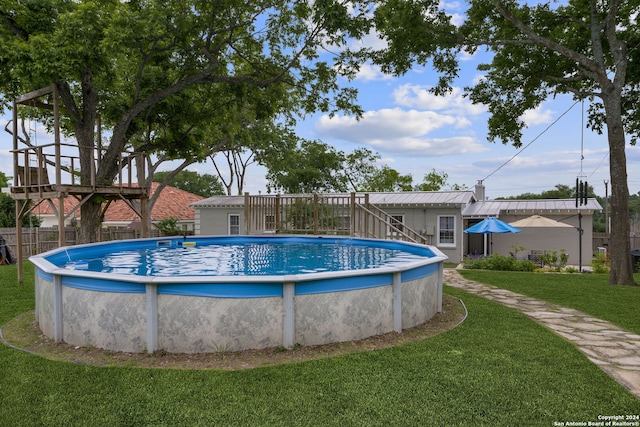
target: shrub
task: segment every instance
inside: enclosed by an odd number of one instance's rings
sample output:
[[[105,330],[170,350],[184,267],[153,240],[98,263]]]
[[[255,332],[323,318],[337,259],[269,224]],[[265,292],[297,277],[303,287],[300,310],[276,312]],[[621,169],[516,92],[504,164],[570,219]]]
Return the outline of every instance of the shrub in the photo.
[[[156,223],[157,228],[161,230],[164,234],[169,236],[174,235],[181,235],[182,231],[178,224],[178,218],[172,217],[168,217]]]
[[[523,246],[518,246],[512,245],[511,249],[513,250],[509,251],[510,256],[518,260],[519,252],[524,251],[527,249]]]
[[[547,266],[556,271],[562,271],[563,268],[566,267],[569,257],[565,249],[561,249],[559,259],[557,251],[545,250],[541,258],[543,265]]]
[[[518,260],[510,256],[504,256],[497,254],[493,254],[489,256],[475,259],[467,258],[463,261],[463,267],[467,269],[480,269],[506,271],[526,271],[530,272],[535,270],[535,263],[529,260]]]
[[[592,262],[592,268],[594,273],[600,274],[604,274],[609,272],[609,267],[608,263],[609,261],[606,254],[598,252],[594,252],[594,256]]]

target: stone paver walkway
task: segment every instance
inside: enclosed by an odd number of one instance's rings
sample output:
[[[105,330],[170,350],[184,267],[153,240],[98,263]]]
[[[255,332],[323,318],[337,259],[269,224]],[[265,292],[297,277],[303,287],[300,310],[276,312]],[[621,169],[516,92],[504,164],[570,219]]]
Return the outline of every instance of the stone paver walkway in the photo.
[[[634,334],[624,330],[608,322],[590,316],[574,309],[566,308],[506,290],[482,284],[465,279],[454,269],[444,269],[444,283],[449,286],[462,289],[466,292],[478,295],[516,309],[522,312],[534,320],[546,326],[563,337],[571,341],[593,362],[636,396],[640,399],[640,335]]]

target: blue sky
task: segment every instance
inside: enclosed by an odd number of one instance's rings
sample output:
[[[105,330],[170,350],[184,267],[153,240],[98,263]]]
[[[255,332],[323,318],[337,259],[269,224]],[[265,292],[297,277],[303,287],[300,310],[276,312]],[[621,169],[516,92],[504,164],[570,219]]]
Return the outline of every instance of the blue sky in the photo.
[[[300,137],[311,140],[320,140],[346,153],[365,146],[382,156],[381,162],[404,174],[411,174],[415,184],[422,182],[424,175],[433,169],[448,174],[448,183],[472,188],[478,180],[483,180],[488,198],[516,195],[527,192],[537,193],[553,188],[558,184],[573,186],[577,176],[590,183],[598,195],[605,196],[604,180],[609,180],[609,161],[606,135],[598,135],[583,127],[583,109],[587,111],[588,105],[575,105],[570,96],[560,96],[544,103],[537,110],[528,112],[524,118],[527,124],[522,141],[524,150],[501,144],[487,142],[487,111],[483,106],[471,104],[463,95],[463,87],[472,85],[482,76],[477,69],[478,64],[486,61],[486,53],[480,51],[475,56],[460,56],[461,72],[451,94],[444,97],[435,97],[426,90],[437,82],[437,75],[428,67],[415,67],[404,76],[397,78],[382,74],[377,68],[365,64],[355,80],[341,82],[359,89],[359,102],[366,113],[358,122],[354,117],[339,115],[332,118],[324,114],[312,115],[299,122],[296,131]],[[640,148],[627,145],[629,191],[634,194],[640,192]],[[266,191],[265,169],[253,164],[249,169],[244,190],[254,194]],[[9,175],[12,168],[12,159],[9,152],[12,144],[10,136],[0,130],[0,169]],[[215,175],[213,164],[209,163],[192,165],[189,170]],[[374,37],[359,42],[370,45],[380,42]],[[5,117],[0,119],[3,129],[6,122]]]

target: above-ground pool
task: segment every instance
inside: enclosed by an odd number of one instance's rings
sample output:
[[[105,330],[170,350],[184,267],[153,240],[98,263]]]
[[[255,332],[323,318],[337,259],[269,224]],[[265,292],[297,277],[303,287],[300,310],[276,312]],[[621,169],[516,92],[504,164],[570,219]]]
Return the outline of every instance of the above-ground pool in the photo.
[[[395,241],[326,236],[220,236],[129,240],[60,248],[29,258],[36,266],[36,319],[43,333],[56,341],[78,346],[92,346],[117,351],[133,352],[161,350],[180,353],[195,353],[312,345],[354,340],[408,328],[425,322],[442,309],[442,265],[447,257],[434,247]]]

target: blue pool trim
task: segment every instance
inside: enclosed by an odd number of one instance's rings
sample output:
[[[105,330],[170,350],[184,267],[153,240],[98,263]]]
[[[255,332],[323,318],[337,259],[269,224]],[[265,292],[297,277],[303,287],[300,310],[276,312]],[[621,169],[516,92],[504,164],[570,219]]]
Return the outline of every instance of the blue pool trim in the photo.
[[[404,271],[401,274],[401,281],[404,282],[413,280],[428,276],[434,274],[438,272],[439,268],[438,264],[429,264],[416,268]]]
[[[66,287],[103,292],[132,293],[145,293],[145,285],[140,283],[135,283],[120,281],[102,279],[98,279],[87,277],[82,277],[62,276],[62,285]]]
[[[279,237],[247,236],[221,236],[219,237],[190,237],[186,242],[193,246],[258,243],[264,244],[271,243],[281,244],[286,243],[308,243],[312,238],[317,244],[331,243],[349,246],[371,246],[393,250],[402,250],[426,257],[432,257],[436,256],[432,250],[426,246],[391,240],[365,239],[338,237],[303,237],[287,236]],[[171,242],[171,247],[182,248],[185,240],[181,238],[168,239],[164,238],[104,242],[61,248],[42,254],[36,257],[43,256],[47,261],[57,266],[61,266],[78,260],[103,256],[107,252],[115,252],[131,250],[156,249],[161,242],[161,247],[165,247],[166,242]]]
[[[39,268],[36,269],[36,274],[41,278],[46,281],[51,282],[53,282],[54,278],[53,274],[46,272]]]
[[[393,282],[393,274],[389,273],[385,274],[369,275],[324,279],[307,281],[296,283],[295,288],[295,295],[306,295],[333,292],[337,292],[377,287],[391,285]]]
[[[186,296],[214,297],[227,298],[252,298],[283,297],[283,290],[282,283],[213,283],[191,284],[177,284],[158,284],[158,294]]]

